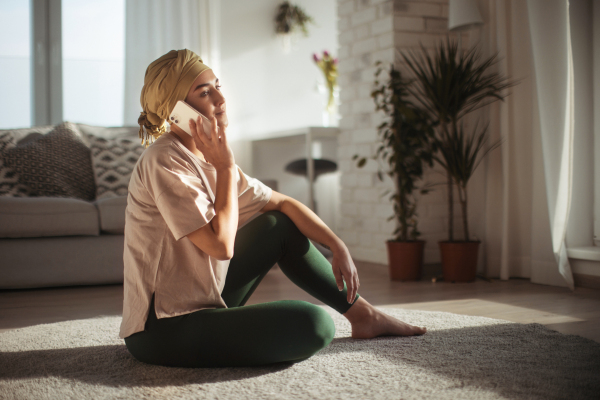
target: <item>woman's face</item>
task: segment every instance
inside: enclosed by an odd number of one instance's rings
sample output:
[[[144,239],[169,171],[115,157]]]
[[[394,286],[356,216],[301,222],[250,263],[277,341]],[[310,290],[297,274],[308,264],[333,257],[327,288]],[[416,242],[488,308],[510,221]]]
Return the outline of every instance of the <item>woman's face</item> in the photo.
[[[187,103],[208,118],[212,120],[215,115],[219,126],[227,127],[228,123],[225,99],[220,90],[220,85],[219,81],[214,74],[212,70],[206,70],[198,76],[190,88],[185,101]]]

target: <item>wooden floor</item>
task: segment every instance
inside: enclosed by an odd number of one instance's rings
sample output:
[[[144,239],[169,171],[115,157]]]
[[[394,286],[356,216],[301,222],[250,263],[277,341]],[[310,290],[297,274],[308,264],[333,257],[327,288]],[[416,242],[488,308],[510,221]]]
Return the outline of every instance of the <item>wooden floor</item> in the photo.
[[[438,281],[433,283],[430,277],[438,275],[437,266],[429,266],[424,275],[424,279],[418,282],[391,282],[388,277],[386,266],[356,261],[361,283],[359,294],[376,306],[448,312],[501,319],[521,323],[538,323],[560,332],[579,335],[600,342],[600,290],[578,288],[574,291],[562,288],[533,284],[524,279],[513,279],[506,281],[477,279],[474,283],[457,284]],[[123,289],[122,285],[93,286],[22,290],[0,290],[0,331],[40,324],[106,315],[122,315]],[[319,303],[289,281],[278,268],[274,268],[264,279],[250,300],[249,304],[285,299],[299,299]]]

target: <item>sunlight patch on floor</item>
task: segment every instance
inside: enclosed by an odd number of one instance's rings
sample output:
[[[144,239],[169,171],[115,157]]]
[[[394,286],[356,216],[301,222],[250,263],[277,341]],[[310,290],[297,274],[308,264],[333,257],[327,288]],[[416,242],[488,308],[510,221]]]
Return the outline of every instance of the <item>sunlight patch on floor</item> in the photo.
[[[418,310],[451,312],[459,314],[500,319],[521,323],[537,323],[545,325],[551,324],[575,322],[585,321],[586,320],[566,315],[562,315],[544,311],[496,302],[478,299],[462,299],[460,300],[434,301],[417,303],[397,304],[378,305],[378,307],[398,308]]]

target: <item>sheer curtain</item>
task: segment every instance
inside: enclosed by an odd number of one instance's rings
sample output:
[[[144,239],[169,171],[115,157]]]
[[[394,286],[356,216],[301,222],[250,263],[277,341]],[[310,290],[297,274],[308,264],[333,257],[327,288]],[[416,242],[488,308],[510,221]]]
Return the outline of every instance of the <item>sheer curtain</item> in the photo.
[[[150,63],[171,50],[177,50],[186,48],[195,52],[200,55],[204,62],[218,72],[219,66],[219,33],[220,9],[218,0],[126,0],[125,80],[124,123],[128,126],[135,126],[141,110],[139,99],[144,80],[145,72]]]
[[[539,109],[548,205],[551,227],[553,252],[557,262],[559,271],[570,288],[574,288],[573,278],[567,254],[565,240],[572,193],[573,167],[574,109],[574,88],[573,59],[569,20],[569,7],[568,0],[528,0],[528,7],[535,73],[537,86],[537,97]]]
[[[472,35],[486,57],[499,52],[499,62],[493,67],[499,72],[520,83],[510,90],[504,102],[497,102],[473,116],[490,122],[489,132],[492,140],[503,138],[503,145],[487,157],[483,165],[473,178],[470,190],[472,197],[482,200],[474,202],[474,214],[482,216],[476,228],[484,238],[480,264],[485,266],[486,275],[503,279],[514,277],[530,278],[532,282],[573,287],[573,280],[565,248],[565,237],[571,193],[573,120],[572,99],[572,75],[567,0],[527,0],[479,0],[478,4],[486,24]]]

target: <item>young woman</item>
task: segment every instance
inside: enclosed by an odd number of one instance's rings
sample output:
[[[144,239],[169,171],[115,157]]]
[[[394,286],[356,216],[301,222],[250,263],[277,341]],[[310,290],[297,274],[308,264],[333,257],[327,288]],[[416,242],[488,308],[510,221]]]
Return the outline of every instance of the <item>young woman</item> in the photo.
[[[409,325],[380,312],[358,295],[359,281],[355,266],[345,244],[308,208],[296,200],[275,191],[241,171],[228,144],[226,103],[218,79],[196,54],[186,49],[170,52],[151,63],[147,70],[141,96],[140,136],[148,143],[149,136],[156,139],[140,157],[130,180],[126,214],[124,264],[124,308],[120,334],[134,358],[147,363],[180,367],[218,367],[249,366],[280,362],[295,362],[308,358],[331,342],[336,331],[332,319],[322,308],[307,302],[286,300],[246,306],[246,301],[275,262],[295,284],[345,316],[352,324],[352,338],[366,339],[384,335],[402,336],[424,334],[426,329]],[[190,121],[191,137],[173,123],[167,132],[166,119],[178,100],[183,100],[212,121],[212,132],[204,132],[200,121]],[[308,238],[327,246],[333,253],[332,265],[312,244]],[[262,214],[239,229],[258,211]]]

